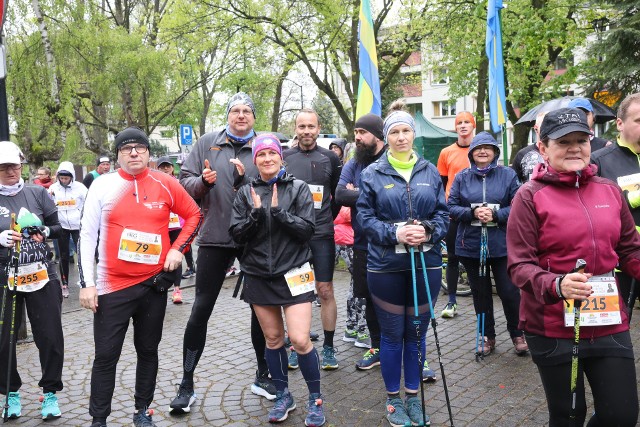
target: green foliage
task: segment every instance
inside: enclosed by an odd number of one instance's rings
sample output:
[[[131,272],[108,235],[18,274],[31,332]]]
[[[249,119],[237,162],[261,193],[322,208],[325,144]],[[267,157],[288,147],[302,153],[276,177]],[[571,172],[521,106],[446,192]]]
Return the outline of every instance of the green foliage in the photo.
[[[596,41],[588,48],[587,59],[582,65],[580,69],[582,77],[580,83],[586,86],[589,94],[605,91],[617,98],[616,104],[623,100],[627,95],[640,91],[640,37],[640,17],[638,13],[638,2],[634,0],[622,0],[614,2],[600,0],[595,2],[599,7],[591,17],[590,21],[597,33]]]

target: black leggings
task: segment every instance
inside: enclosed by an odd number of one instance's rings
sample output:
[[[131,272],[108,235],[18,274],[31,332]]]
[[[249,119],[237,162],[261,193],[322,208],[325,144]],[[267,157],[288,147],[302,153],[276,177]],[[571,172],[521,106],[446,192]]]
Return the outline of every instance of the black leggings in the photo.
[[[90,415],[95,418],[107,418],[111,411],[111,404],[115,387],[117,366],[130,320],[133,319],[134,332],[133,336],[137,359],[135,385],[135,409],[147,408],[152,402],[155,390],[158,367],[158,347],[161,340],[167,301],[167,292],[160,293],[147,286],[138,284],[127,288],[98,297],[98,308],[94,316],[94,331],[95,353],[91,379]]]
[[[34,341],[38,349],[41,371],[41,378],[38,385],[43,388],[43,393],[59,391],[63,389],[62,374],[64,359],[64,339],[61,318],[62,293],[58,279],[52,279],[42,288],[34,292],[16,292],[14,341],[12,345],[12,361],[10,375],[9,392],[15,392],[20,389],[22,382],[17,367],[15,340],[17,336],[18,329],[24,315],[23,310],[23,300],[25,303],[32,330]],[[0,393],[6,395],[7,369],[9,350],[9,340],[11,324],[12,301],[11,292],[7,292],[4,309],[4,324],[1,328],[0,343]],[[6,284],[6,275],[2,273],[0,277],[1,282]],[[4,266],[0,267],[4,271]]]
[[[458,257],[466,269],[473,297],[474,306],[476,314],[485,313],[484,335],[491,339],[496,337],[491,277],[492,271],[498,295],[500,297],[507,322],[507,330],[512,338],[522,336],[523,332],[518,329],[520,298],[520,291],[511,281],[507,273],[507,257],[487,258],[486,274],[483,278],[479,276],[480,261],[476,258]]]
[[[69,239],[72,238],[77,248],[78,244],[79,234],[79,230],[68,230],[64,228],[60,230],[60,234],[58,239],[58,243],[60,252],[60,262],[59,264],[61,276],[61,281],[63,286],[68,286],[69,269],[69,265],[70,259],[69,254],[70,248]]]
[[[638,418],[638,406],[636,376],[634,359],[630,358],[610,357],[593,357],[580,360],[576,394],[576,426],[583,426],[586,416],[586,408],[583,371],[589,382],[594,399],[595,413],[588,422],[587,427],[604,427],[608,426],[629,427],[635,426]],[[537,365],[545,391],[549,413],[549,427],[561,427],[573,425],[570,417],[571,413],[571,396],[570,387],[571,361],[560,365],[546,366]]]
[[[459,259],[455,253],[455,248],[457,236],[458,222],[450,218],[450,222],[445,239],[447,250],[448,259],[447,261],[446,276],[448,297],[448,301],[454,303],[456,302],[456,295],[458,283],[459,269]]]
[[[196,289],[195,298],[190,317],[187,323],[184,337],[183,352],[183,382],[193,383],[193,374],[205,347],[208,322],[222,287],[230,260],[241,255],[241,251],[233,248],[214,247],[200,246],[198,253],[196,278],[195,285]],[[252,320],[251,338],[260,370],[264,365],[264,356],[265,340],[258,322]]]

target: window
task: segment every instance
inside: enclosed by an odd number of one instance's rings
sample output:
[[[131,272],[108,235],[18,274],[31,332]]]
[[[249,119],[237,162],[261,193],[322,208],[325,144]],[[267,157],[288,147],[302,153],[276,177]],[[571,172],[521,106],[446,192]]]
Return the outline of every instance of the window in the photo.
[[[456,106],[455,101],[438,101],[433,103],[433,117],[437,117],[454,116],[456,115]]]
[[[432,70],[432,85],[435,86],[442,85],[446,85],[449,83],[448,70],[447,68],[441,67],[437,67]]]

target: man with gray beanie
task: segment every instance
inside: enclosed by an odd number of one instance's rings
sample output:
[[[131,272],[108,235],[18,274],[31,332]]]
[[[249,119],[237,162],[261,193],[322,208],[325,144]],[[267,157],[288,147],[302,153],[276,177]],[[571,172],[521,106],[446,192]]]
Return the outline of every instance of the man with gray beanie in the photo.
[[[383,119],[375,114],[369,113],[356,120],[354,130],[356,147],[354,157],[345,164],[342,170],[336,191],[336,199],[338,204],[350,207],[354,239],[352,272],[353,294],[358,313],[357,318],[352,321],[348,320],[343,341],[365,342],[366,331],[361,321],[365,320],[370,336],[369,348],[365,353],[362,359],[356,362],[356,370],[368,370],[380,364],[379,348],[380,344],[380,331],[367,283],[367,251],[368,241],[357,219],[356,202],[360,193],[360,173],[369,165],[381,157],[385,150],[383,131]],[[352,327],[357,327],[356,331],[351,331]],[[351,337],[355,333],[355,340]]]
[[[236,191],[259,174],[252,157],[252,142],[255,136],[255,108],[251,99],[246,93],[240,92],[232,96],[226,108],[227,122],[225,129],[205,134],[199,140],[181,168],[180,181],[190,195],[199,200],[204,216],[204,222],[197,239],[199,245],[195,283],[196,294],[191,313],[185,330],[183,346],[183,377],[176,396],[169,406],[172,414],[188,413],[196,398],[194,387],[194,371],[203,353],[206,341],[207,324],[215,305],[231,261],[242,254],[242,248],[236,245],[229,232],[229,228]],[[255,380],[251,387],[252,392],[271,400],[276,399],[276,390],[270,379],[264,353],[266,345],[264,336],[252,307],[251,335],[258,366]]]

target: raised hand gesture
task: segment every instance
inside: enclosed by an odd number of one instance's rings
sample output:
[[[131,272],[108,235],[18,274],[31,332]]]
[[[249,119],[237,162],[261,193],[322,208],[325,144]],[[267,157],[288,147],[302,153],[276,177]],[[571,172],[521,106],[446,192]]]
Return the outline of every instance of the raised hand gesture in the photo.
[[[258,196],[254,189],[252,185],[250,191],[251,191],[251,195],[253,202],[254,208],[257,209],[261,208],[261,199],[259,195]]]
[[[217,179],[217,172],[212,170],[211,169],[210,164],[208,159],[204,159],[204,168],[202,172],[202,178],[206,183],[210,185],[215,184],[215,183]]]
[[[271,207],[278,207],[278,199],[277,184],[274,183],[273,188],[272,196]]]

